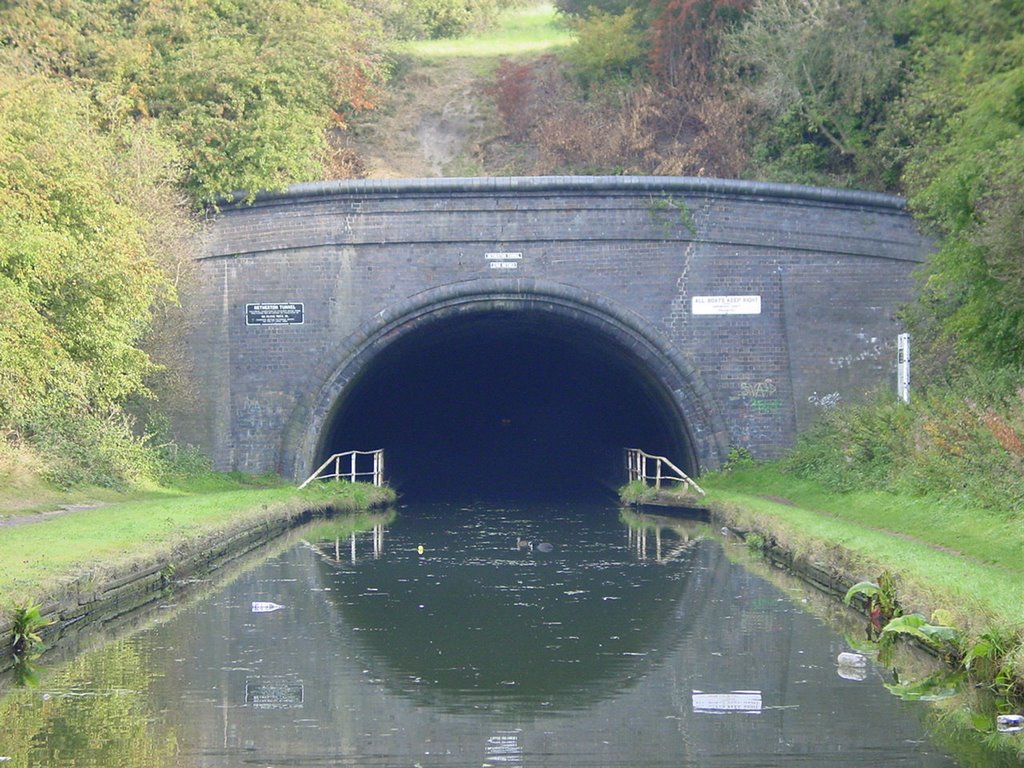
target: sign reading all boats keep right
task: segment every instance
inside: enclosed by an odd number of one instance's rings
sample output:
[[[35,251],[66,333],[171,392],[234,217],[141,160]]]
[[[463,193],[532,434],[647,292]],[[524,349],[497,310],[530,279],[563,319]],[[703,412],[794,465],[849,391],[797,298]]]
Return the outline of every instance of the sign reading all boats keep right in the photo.
[[[761,295],[724,295],[722,296],[692,296],[691,309],[693,315],[754,315],[761,314]]]

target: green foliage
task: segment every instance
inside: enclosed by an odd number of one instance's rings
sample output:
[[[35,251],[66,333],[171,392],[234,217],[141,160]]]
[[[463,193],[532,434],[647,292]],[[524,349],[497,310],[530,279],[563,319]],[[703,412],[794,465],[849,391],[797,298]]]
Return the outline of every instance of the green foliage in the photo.
[[[813,479],[838,492],[866,489],[890,490],[914,495],[955,498],[1019,519],[1024,513],[1024,387],[1019,387],[1020,374],[1012,370],[973,379],[964,374],[956,387],[933,387],[915,394],[909,406],[898,401],[889,393],[883,393],[866,403],[845,405],[827,412],[804,433],[785,463],[785,469],[799,477]]]
[[[888,571],[883,571],[879,578],[877,583],[864,581],[854,585],[849,589],[844,597],[844,603],[849,606],[854,598],[859,595],[867,599],[869,613],[873,621],[880,625],[902,615],[902,608],[898,598],[894,576]]]
[[[918,614],[909,614],[895,617],[882,628],[882,636],[903,635],[910,636],[936,649],[948,652],[956,650],[960,635],[959,631],[952,627],[931,625],[925,617]]]
[[[125,125],[106,132],[96,127],[101,117],[88,97],[68,85],[37,77],[23,78],[0,72],[0,300],[4,303],[6,320],[0,327],[0,423],[24,438],[44,455],[49,476],[64,486],[86,481],[104,485],[130,483],[152,475],[153,464],[120,407],[131,395],[146,395],[145,380],[156,368],[140,345],[151,327],[153,308],[174,303],[176,257],[166,245],[174,229],[157,233],[153,224],[173,221],[178,199],[161,197],[160,187],[175,179],[174,154],[152,130]]]
[[[41,606],[33,601],[15,609],[13,620],[12,641],[13,652],[18,656],[25,656],[35,652],[42,643],[40,632],[53,622],[43,617],[40,611]]]
[[[905,53],[896,45],[889,29],[892,4],[879,0],[851,4],[836,0],[766,0],[755,5],[742,24],[726,33],[723,45],[727,66],[737,83],[739,96],[755,110],[753,155],[759,161],[758,174],[786,181],[878,184],[880,169],[873,147],[886,122],[887,106],[898,90]]]
[[[749,532],[745,538],[745,543],[750,550],[757,552],[763,552],[767,550],[769,546],[769,542],[762,534],[755,532]]]
[[[1015,677],[1012,655],[1020,652],[1024,644],[1020,629],[993,628],[982,633],[976,639],[963,643],[963,652],[962,665],[974,680],[980,681],[989,686],[997,695],[1006,696],[1020,695],[1024,684]]]
[[[0,74],[0,295],[13,305],[16,322],[0,331],[0,348],[6,385],[0,391],[0,420],[15,418],[42,394],[59,388],[76,399],[107,406],[140,389],[150,361],[134,344],[148,326],[151,304],[158,293],[172,291],[140,234],[143,215],[137,201],[119,200],[118,156],[122,148],[117,140],[93,129],[94,115],[87,101],[71,88],[37,78],[26,81]]]
[[[634,480],[619,489],[619,498],[623,503],[636,505],[643,504],[653,500],[657,497],[657,492],[655,488],[649,485],[643,480]]]
[[[898,681],[894,683],[884,683],[886,689],[895,696],[904,701],[939,701],[954,696],[960,691],[963,681],[963,673],[952,673],[943,670],[934,673],[920,680]]]
[[[883,487],[888,483],[891,470],[906,452],[911,412],[889,394],[882,394],[865,404],[851,404],[827,411],[799,437],[797,445],[786,460],[786,468],[798,476],[813,478],[838,491],[846,491],[866,487]]]
[[[873,582],[862,581],[852,586],[847,592],[844,597],[844,603],[849,606],[855,596],[861,595],[870,600],[881,594],[880,586]]]
[[[755,465],[756,461],[748,448],[741,446],[730,447],[726,461],[721,470],[725,472],[736,471],[749,468]]]
[[[637,25],[637,11],[631,7],[618,15],[595,11],[573,23],[578,41],[563,54],[577,79],[585,88],[617,78],[629,78],[645,56],[643,36]]]
[[[913,209],[943,238],[923,274],[920,296],[907,317],[917,343],[917,356],[928,379],[955,377],[959,371],[1021,368],[1024,363],[1024,241],[1020,229],[1024,196],[1024,5],[1006,2],[975,4],[960,0],[919,0],[907,4],[898,16],[897,34],[906,40],[914,64],[885,136],[889,159],[905,169],[903,178]]]
[[[384,70],[378,47],[383,38],[380,20],[342,0],[256,0],[246,3],[193,2],[178,0],[140,4],[129,11],[114,0],[98,3],[73,0],[58,5],[34,2],[0,10],[0,33],[9,44],[8,58],[59,77],[69,75],[90,92],[105,114],[116,120],[155,121],[181,148],[187,187],[199,202],[209,202],[237,190],[256,191],[322,176],[331,151],[328,131],[344,123],[347,112],[369,107]]]
[[[190,454],[150,440],[151,424],[161,420],[160,408],[190,409],[194,400],[181,350],[182,318],[175,308],[177,287],[188,277],[198,237],[183,189],[200,205],[239,189],[250,192],[323,176],[334,159],[329,137],[342,128],[349,113],[369,107],[384,72],[381,25],[375,16],[342,0],[258,0],[249,4],[178,0],[132,4],[116,0],[31,1],[0,6],[0,247],[0,296],[7,320],[0,326],[0,426],[41,453],[48,478],[65,487],[82,483],[107,486],[137,485],[184,469]],[[149,384],[165,401],[154,407]],[[124,414],[128,402],[141,422]]]
[[[679,198],[669,195],[652,199],[648,209],[653,222],[660,227],[666,237],[671,236],[678,226],[682,226],[691,235],[696,235],[696,225],[691,211],[683,198]]]
[[[151,449],[145,436],[139,437],[133,432],[131,419],[118,409],[96,412],[69,404],[62,408],[60,398],[52,397],[40,403],[23,424],[23,428],[45,461],[43,474],[50,482],[65,489],[83,485],[118,488],[137,486],[156,479],[162,474],[163,466],[159,453]]]
[[[631,0],[556,0],[556,5],[560,13],[570,16],[587,16],[596,13],[601,13],[615,15],[620,15],[636,4]]]
[[[497,0],[414,0],[403,5],[405,35],[409,37],[433,39],[454,38],[486,27],[492,23],[500,11],[510,3]]]

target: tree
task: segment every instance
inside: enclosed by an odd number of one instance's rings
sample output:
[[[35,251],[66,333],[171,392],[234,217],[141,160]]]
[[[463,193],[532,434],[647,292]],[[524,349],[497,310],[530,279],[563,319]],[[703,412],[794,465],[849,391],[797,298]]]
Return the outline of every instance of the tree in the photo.
[[[115,119],[153,120],[179,144],[185,164],[185,185],[199,203],[208,203],[237,190],[255,191],[321,177],[332,150],[328,135],[343,126],[351,112],[371,107],[384,73],[381,23],[344,0],[255,0],[245,3],[156,0],[136,4],[119,0],[70,0],[56,4],[33,0],[0,10],[0,34],[7,44],[7,59],[21,67],[35,66],[52,75],[72,78],[91,89],[103,115]]]
[[[821,182],[876,185],[881,174],[874,147],[877,135],[886,122],[886,106],[897,94],[903,72],[904,51],[898,47],[890,30],[893,4],[877,0],[854,3],[841,0],[759,0],[743,23],[725,35],[724,48],[726,64],[739,87],[738,98],[746,100],[760,117],[752,127],[755,134],[755,155],[761,158],[760,173],[787,181],[812,181],[816,172]]]
[[[909,7],[900,21],[916,63],[886,137],[892,157],[905,168],[904,179],[913,209],[941,236],[939,247],[926,266],[920,298],[907,314],[933,374],[948,376],[965,369],[1024,368],[1024,147],[1024,7],[1006,2],[969,6],[956,0],[944,3],[922,1]]]
[[[718,52],[723,34],[737,25],[749,10],[752,0],[664,0],[655,4],[650,25],[651,44],[649,66],[654,75],[673,92],[681,90],[691,93],[695,90],[688,85],[697,84],[696,90],[702,90],[705,83],[713,79],[718,63]]]
[[[621,14],[615,15],[593,10],[586,17],[575,20],[576,43],[565,51],[564,55],[577,79],[586,87],[616,78],[628,78],[644,58],[643,34],[637,27],[637,12],[633,9],[628,9]]]
[[[90,479],[113,483],[138,470],[128,458],[138,447],[120,407],[127,397],[145,391],[144,379],[154,366],[138,343],[148,330],[154,305],[174,301],[174,288],[157,250],[151,220],[161,218],[159,201],[145,194],[145,174],[173,174],[169,168],[129,162],[134,157],[161,157],[159,151],[139,154],[138,149],[153,142],[145,133],[134,134],[135,151],[116,136],[97,131],[95,109],[89,98],[68,84],[0,73],[0,300],[4,300],[6,317],[0,332],[0,424],[30,438],[43,447],[70,444],[86,464],[104,469]]]

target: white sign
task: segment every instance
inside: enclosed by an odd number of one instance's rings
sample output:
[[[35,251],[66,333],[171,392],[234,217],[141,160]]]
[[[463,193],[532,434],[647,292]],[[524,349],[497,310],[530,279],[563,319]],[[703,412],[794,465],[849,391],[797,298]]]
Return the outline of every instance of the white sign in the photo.
[[[731,296],[693,296],[691,304],[693,315],[756,315],[761,313],[761,295],[733,295]]]
[[[911,359],[910,346],[910,335],[906,333],[898,334],[897,341],[897,390],[899,398],[905,403],[909,403],[910,397],[910,363]]]
[[[304,304],[300,302],[266,302],[264,303],[250,303],[245,305],[246,315],[246,325],[252,326],[304,324]]]
[[[485,260],[488,262],[491,269],[518,269],[519,263],[523,257],[522,252],[489,252],[485,254]]]

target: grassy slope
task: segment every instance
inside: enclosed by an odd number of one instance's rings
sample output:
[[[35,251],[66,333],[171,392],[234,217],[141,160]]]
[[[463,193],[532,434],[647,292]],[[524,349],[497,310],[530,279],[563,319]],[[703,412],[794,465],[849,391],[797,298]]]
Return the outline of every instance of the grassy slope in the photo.
[[[397,178],[508,175],[531,165],[517,156],[522,150],[515,148],[508,157],[494,145],[505,129],[496,118],[493,100],[487,93],[502,58],[524,60],[556,51],[572,43],[572,34],[560,24],[550,2],[509,10],[500,16],[495,27],[485,33],[454,39],[411,41],[397,46],[394,52],[397,63],[395,75],[379,108],[356,116],[344,141],[362,158],[369,178]]]
[[[126,501],[95,509],[79,511],[27,524],[0,528],[0,610],[7,610],[30,599],[43,600],[55,595],[76,577],[89,573],[101,576],[131,567],[142,567],[200,547],[204,540],[214,535],[243,529],[269,519],[296,516],[305,510],[326,508],[359,509],[393,497],[390,492],[362,485],[330,484],[298,491],[292,486],[261,488],[225,487],[233,484],[224,482],[219,489],[199,492],[166,491],[165,497]]]
[[[774,535],[783,545],[824,563],[838,560],[857,577],[873,581],[885,567],[897,574],[903,599],[909,609],[929,614],[936,609],[948,610],[959,626],[978,632],[992,625],[1024,629],[1024,605],[1017,596],[1024,579],[1024,531],[1017,520],[988,511],[959,509],[935,499],[907,498],[881,492],[862,492],[837,495],[808,482],[784,476],[767,466],[702,478],[712,503],[726,508],[739,524]]]

